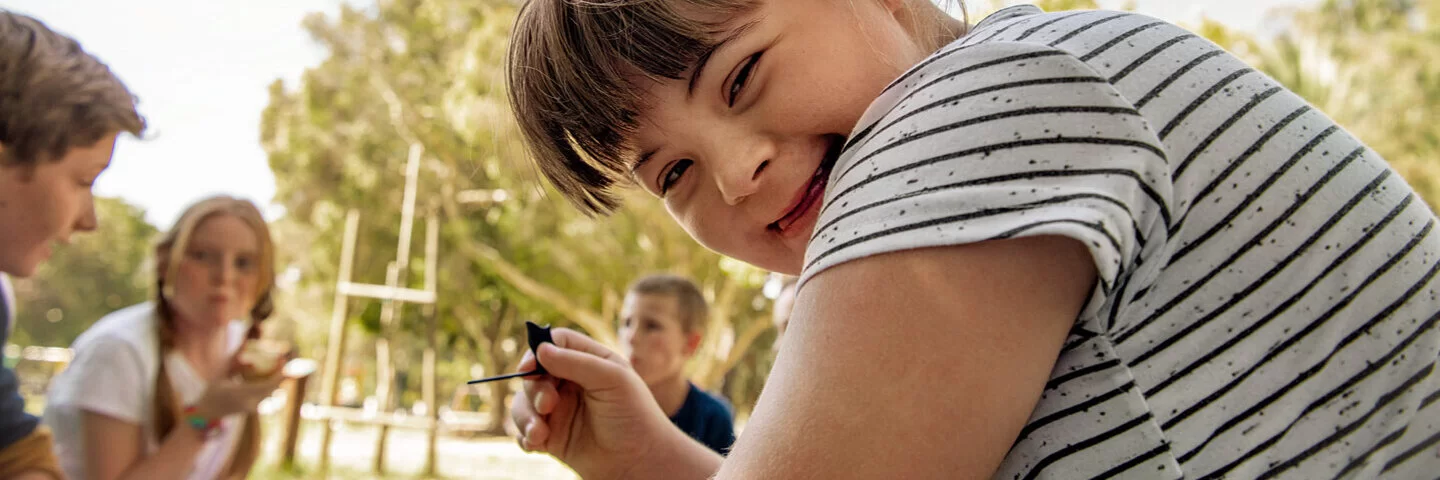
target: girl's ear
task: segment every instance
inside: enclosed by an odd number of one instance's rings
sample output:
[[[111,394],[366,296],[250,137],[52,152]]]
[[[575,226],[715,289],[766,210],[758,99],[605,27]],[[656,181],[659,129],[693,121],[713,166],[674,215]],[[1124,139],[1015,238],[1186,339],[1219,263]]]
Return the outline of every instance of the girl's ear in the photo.
[[[698,332],[686,333],[686,342],[684,352],[685,356],[692,356],[698,349],[702,339],[702,333]]]

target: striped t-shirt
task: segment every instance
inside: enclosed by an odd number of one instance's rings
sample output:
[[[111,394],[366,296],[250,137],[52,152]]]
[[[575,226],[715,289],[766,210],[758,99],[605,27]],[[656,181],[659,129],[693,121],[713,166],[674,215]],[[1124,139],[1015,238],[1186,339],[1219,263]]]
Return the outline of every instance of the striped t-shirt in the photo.
[[[1097,287],[1077,320],[1034,411],[995,478],[1435,478],[1440,475],[1440,376],[1433,375],[1440,349],[1436,272],[1440,270],[1440,233],[1426,204],[1379,156],[1296,95],[1201,37],[1145,15],[1098,11],[1049,13],[1025,5],[1000,11],[896,80],[867,110],[835,168],[806,261],[803,279],[842,262],[890,251],[1037,235],[1065,235],[1087,244],[1098,269]]]

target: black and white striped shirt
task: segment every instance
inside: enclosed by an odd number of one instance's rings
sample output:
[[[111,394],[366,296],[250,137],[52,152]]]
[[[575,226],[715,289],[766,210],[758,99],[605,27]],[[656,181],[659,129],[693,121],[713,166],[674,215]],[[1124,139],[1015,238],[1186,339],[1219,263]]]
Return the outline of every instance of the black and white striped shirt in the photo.
[[[1141,15],[1099,11],[1047,13],[1025,5],[999,11],[895,81],[866,112],[835,169],[801,280],[848,260],[891,251],[1035,235],[1065,235],[1088,245],[1100,273],[1097,288],[1074,327],[1040,401],[996,478],[1435,478],[1440,472],[1440,375],[1432,375],[1440,352],[1436,272],[1440,270],[1440,236],[1429,208],[1380,157],[1299,97],[1206,40],[1173,25]]]

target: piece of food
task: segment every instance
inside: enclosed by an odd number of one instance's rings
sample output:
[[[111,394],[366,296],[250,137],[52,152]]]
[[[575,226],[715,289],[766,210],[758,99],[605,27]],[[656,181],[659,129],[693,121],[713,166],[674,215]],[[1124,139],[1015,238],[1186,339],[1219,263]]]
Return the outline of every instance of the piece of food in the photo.
[[[274,375],[283,367],[291,348],[288,342],[269,340],[253,340],[246,343],[245,347],[240,351],[238,360],[241,365],[241,375],[245,380],[250,381],[265,379]]]

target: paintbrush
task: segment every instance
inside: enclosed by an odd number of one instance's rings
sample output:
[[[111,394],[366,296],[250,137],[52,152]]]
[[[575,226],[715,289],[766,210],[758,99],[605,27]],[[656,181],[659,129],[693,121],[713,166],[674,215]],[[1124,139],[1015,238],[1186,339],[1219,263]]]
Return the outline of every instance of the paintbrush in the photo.
[[[471,385],[493,381],[512,378],[546,374],[544,367],[539,363],[538,354],[538,348],[543,343],[554,343],[551,335],[549,326],[540,326],[532,322],[526,321],[528,343],[532,353],[536,356],[536,368],[528,372],[523,372],[500,375],[469,381],[466,385]]]

